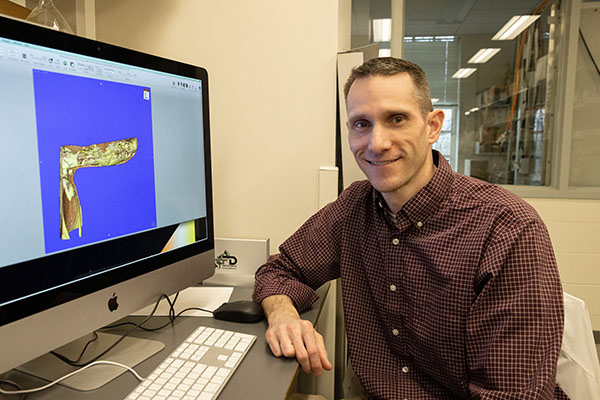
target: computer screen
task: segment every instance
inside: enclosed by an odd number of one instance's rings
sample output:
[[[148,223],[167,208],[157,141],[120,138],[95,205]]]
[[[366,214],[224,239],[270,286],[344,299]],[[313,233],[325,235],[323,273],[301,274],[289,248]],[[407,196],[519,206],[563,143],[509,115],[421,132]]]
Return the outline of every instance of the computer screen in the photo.
[[[0,373],[156,301],[162,293],[170,294],[201,281],[214,273],[214,247],[209,132],[208,77],[205,69],[55,31],[0,16],[0,176],[3,189],[0,198]]]

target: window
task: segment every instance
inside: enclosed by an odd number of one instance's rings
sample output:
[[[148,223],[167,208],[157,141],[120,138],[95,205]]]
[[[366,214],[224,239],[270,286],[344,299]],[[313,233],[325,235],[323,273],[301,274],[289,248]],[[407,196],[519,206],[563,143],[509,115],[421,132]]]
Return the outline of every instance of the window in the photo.
[[[455,4],[451,2],[428,2],[420,0],[354,0],[352,4],[352,48],[378,42],[380,55],[399,56],[419,64],[427,74],[435,107],[445,110],[446,122],[439,140],[434,147],[442,152],[456,171],[502,185],[524,197],[600,198],[600,175],[595,172],[600,146],[600,114],[596,111],[600,103],[600,46],[594,38],[600,37],[600,1],[574,0],[524,0],[504,2],[476,0]],[[394,25],[391,10],[399,1],[404,7],[402,54],[392,54],[399,49],[387,41],[389,24]],[[491,40],[513,16],[532,15],[530,26],[509,40]],[[461,78],[452,77],[462,68],[472,68],[472,72]],[[484,53],[482,61],[473,57],[480,52]]]
[[[580,27],[578,31],[578,48],[576,64],[575,89],[573,116],[573,125],[571,143],[571,152],[569,174],[569,185],[576,187],[600,187],[600,176],[597,172],[598,164],[600,157],[600,115],[598,111],[600,106],[600,46],[596,43],[600,33],[598,26],[600,19],[600,8],[587,8],[581,9]]]
[[[458,38],[450,35],[440,36],[404,36],[404,58],[417,64],[423,69],[427,76],[434,108],[442,109],[445,115],[444,124],[438,142],[432,147],[440,151],[449,162],[454,170],[457,170],[458,156],[458,122],[459,88],[458,81],[452,78],[452,74],[458,69],[460,52]]]

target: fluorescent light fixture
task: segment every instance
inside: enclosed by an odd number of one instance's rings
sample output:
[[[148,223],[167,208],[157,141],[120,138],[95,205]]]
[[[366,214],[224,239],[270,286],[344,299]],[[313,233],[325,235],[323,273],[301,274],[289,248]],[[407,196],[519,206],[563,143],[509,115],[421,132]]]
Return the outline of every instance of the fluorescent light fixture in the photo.
[[[460,68],[453,76],[452,74],[452,78],[461,79],[466,78],[476,71],[476,68]]]
[[[515,16],[510,19],[496,34],[491,40],[512,40],[516,37],[531,24],[541,16],[539,15],[521,15],[519,16]]]
[[[380,48],[378,54],[379,57],[390,57],[391,55],[391,49],[384,48]]]
[[[433,104],[434,104],[440,101],[440,99],[438,98],[431,98],[432,105]]]
[[[373,42],[391,42],[391,32],[392,20],[388,18],[389,19],[375,19],[372,21],[373,31]]]
[[[475,64],[482,64],[487,62],[488,61],[496,54],[502,49],[499,48],[482,48],[470,59],[469,59],[468,63]]]
[[[435,40],[435,36],[415,36],[414,38],[416,42],[434,42]]]

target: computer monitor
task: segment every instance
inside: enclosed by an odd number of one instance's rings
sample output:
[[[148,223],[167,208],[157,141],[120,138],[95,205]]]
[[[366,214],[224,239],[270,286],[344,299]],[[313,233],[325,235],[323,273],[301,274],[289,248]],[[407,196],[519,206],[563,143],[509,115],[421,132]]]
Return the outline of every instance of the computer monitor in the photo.
[[[209,132],[208,77],[205,69],[63,33],[0,16],[0,183],[0,373],[8,370],[155,302],[161,294],[171,294],[202,281],[214,273],[214,245]]]

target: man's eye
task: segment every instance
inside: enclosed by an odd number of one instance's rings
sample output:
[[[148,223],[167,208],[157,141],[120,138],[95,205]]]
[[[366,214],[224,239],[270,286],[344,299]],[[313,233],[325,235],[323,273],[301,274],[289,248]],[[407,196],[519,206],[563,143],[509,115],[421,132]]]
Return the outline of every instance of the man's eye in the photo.
[[[396,124],[401,123],[406,119],[403,115],[397,115],[392,118],[392,122]]]
[[[355,129],[364,129],[368,127],[368,122],[363,120],[355,121],[353,125]]]

